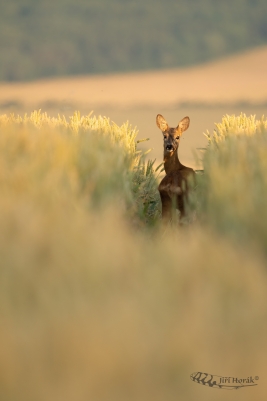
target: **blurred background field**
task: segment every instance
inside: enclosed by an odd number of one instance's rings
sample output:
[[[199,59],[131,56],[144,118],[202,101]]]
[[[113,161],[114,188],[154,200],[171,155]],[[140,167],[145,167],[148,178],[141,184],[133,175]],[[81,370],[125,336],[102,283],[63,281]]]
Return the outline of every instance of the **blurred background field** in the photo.
[[[266,400],[266,382],[267,288],[266,265],[267,230],[266,226],[267,94],[266,1],[233,0],[155,1],[90,0],[86,2],[67,0],[39,2],[32,0],[0,0],[0,322],[0,399],[4,401],[84,401],[215,400]],[[190,128],[182,138],[179,153],[182,163],[197,168],[204,168],[204,174],[197,175],[197,187],[192,193],[188,207],[190,225],[161,227],[161,206],[157,188],[162,162],[162,136],[155,123],[157,113],[162,113],[172,127],[187,114],[191,120]],[[216,390],[192,382],[189,375],[198,371],[219,375],[243,378],[259,376],[258,386],[232,391]],[[151,140],[138,143],[143,137]]]

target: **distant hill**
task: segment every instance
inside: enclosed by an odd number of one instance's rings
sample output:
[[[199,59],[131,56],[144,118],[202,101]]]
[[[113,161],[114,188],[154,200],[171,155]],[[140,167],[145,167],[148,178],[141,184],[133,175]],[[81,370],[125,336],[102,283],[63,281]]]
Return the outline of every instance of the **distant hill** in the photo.
[[[261,0],[113,0],[47,0],[43,1],[31,0],[0,0],[0,81],[32,80],[36,78],[67,75],[94,74],[180,67],[196,64],[259,45],[267,43],[267,0]]]
[[[267,100],[267,76],[266,72],[267,60],[267,45],[243,53],[197,66],[180,69],[170,69],[130,73],[100,75],[44,79],[31,82],[19,83],[0,83],[0,108],[7,108],[21,104],[31,108],[54,108],[70,105],[95,109],[95,107],[109,106],[117,108],[127,108],[145,106],[153,106],[170,107],[187,103],[192,104],[235,104],[239,103],[266,104]]]

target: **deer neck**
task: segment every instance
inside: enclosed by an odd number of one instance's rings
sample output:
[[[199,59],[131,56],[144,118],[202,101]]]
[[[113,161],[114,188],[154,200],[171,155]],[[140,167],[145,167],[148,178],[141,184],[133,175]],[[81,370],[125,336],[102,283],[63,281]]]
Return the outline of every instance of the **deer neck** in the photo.
[[[171,171],[180,170],[183,166],[180,162],[178,156],[178,148],[172,155],[166,154],[168,155],[164,155],[164,167],[166,174],[170,173]]]

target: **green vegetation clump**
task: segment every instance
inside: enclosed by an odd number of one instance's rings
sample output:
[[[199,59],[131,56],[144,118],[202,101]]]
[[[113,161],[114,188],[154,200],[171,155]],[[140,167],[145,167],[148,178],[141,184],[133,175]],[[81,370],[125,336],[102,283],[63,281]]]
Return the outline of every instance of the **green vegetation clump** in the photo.
[[[267,252],[267,213],[266,209],[267,189],[267,121],[263,116],[261,120],[256,120],[255,116],[248,116],[242,114],[238,116],[225,116],[220,124],[216,124],[213,136],[208,133],[209,144],[203,160],[204,168],[204,174],[199,177],[199,184],[195,199],[198,203],[200,219],[207,222],[220,231],[232,236],[241,241],[260,244]]]
[[[48,0],[44,1],[28,0],[10,0],[2,4],[0,16],[0,79],[9,81],[28,80],[41,77],[84,74],[89,74],[164,68],[192,65],[259,45],[266,44],[267,36],[266,22],[267,8],[266,0],[220,0],[181,0],[177,1],[167,0],[126,1],[122,0],[92,0],[88,1],[78,0]]]

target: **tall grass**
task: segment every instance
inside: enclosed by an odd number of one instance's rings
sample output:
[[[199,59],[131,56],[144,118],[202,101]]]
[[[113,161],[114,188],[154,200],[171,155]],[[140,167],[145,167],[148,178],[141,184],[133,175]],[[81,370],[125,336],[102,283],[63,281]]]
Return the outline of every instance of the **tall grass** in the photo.
[[[127,210],[127,214],[140,223],[155,224],[160,214],[156,177],[151,160],[146,164],[141,152],[137,150],[136,143],[137,131],[127,123],[119,127],[104,117],[81,116],[77,111],[68,121],[63,115],[56,118],[51,118],[45,113],[36,110],[29,116],[19,117],[4,115],[0,117],[1,140],[1,174],[7,191],[11,191],[16,197],[18,194],[33,197],[33,192],[41,197],[43,202],[49,202],[54,198],[68,199],[76,203],[82,199],[92,206],[100,207],[112,200],[116,199],[118,203],[118,208]]]
[[[176,230],[171,227],[147,231],[132,228],[150,222],[149,212],[155,217],[153,202],[154,176],[152,163],[144,165],[136,158],[135,133],[127,125],[119,128],[111,124],[111,129],[120,130],[121,140],[116,134],[112,143],[103,126],[110,126],[108,120],[86,117],[91,129],[78,114],[72,120],[75,127],[84,121],[85,128],[74,129],[68,121],[63,123],[36,115],[33,122],[5,117],[0,118],[0,320],[0,399],[4,401],[63,401],[188,400],[223,400],[226,396],[232,399],[246,401],[253,396],[260,401],[266,399],[266,385],[267,283],[264,258],[249,249],[244,250],[223,239],[214,231],[197,225]],[[196,371],[237,377],[260,376],[259,386],[231,394],[198,385],[190,381],[190,374]],[[36,128],[36,120],[45,119]]]
[[[218,147],[219,144],[230,138],[238,136],[252,136],[259,133],[266,131],[267,127],[267,121],[263,115],[261,120],[257,120],[255,115],[246,116],[246,114],[242,113],[238,116],[232,115],[223,116],[221,123],[215,123],[215,127],[212,136],[208,131],[206,135],[210,144]]]
[[[240,240],[260,245],[267,253],[267,213],[266,209],[267,191],[267,121],[263,116],[261,120],[256,120],[254,116],[248,117],[242,113],[240,116],[225,116],[221,123],[217,124],[213,136],[208,135],[209,145],[203,160],[205,173],[199,177],[199,187],[196,195],[199,207],[199,217],[207,222],[217,229]]]

